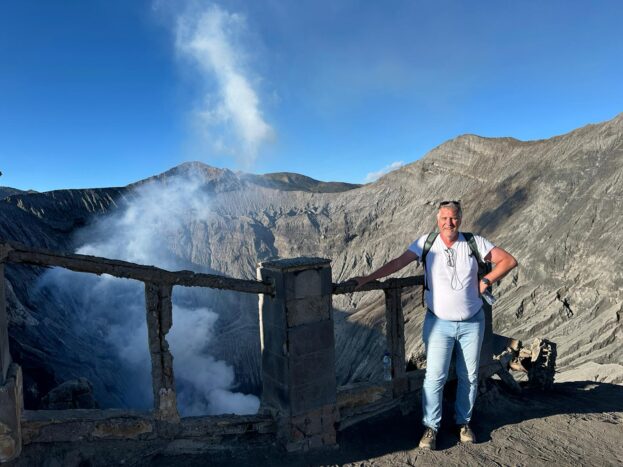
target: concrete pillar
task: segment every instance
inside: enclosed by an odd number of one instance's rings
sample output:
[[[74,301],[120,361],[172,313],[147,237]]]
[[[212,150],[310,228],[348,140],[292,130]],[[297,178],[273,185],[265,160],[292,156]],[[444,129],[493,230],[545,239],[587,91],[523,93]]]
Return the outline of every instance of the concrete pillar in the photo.
[[[152,283],[145,283],[146,303],[146,312],[149,348],[152,362],[152,380],[154,396],[154,410],[156,419],[172,423],[178,423],[180,419],[177,407],[174,375],[173,370],[173,357],[169,350],[169,346],[166,337],[172,325],[172,286]]]
[[[11,362],[11,358],[9,350],[8,327],[8,318],[6,308],[6,304],[4,263],[0,261],[0,384],[4,384]]]
[[[337,421],[335,359],[335,344],[332,311],[332,280],[329,260],[317,258],[297,258],[297,259],[262,262],[258,268],[258,279],[274,283],[275,295],[260,295],[260,317],[262,360],[262,406],[276,413],[280,419],[280,437],[288,450],[299,450],[336,445],[335,425]]]
[[[8,330],[8,319],[6,305],[4,263],[0,261],[0,462],[6,462],[19,456],[22,447],[21,426],[21,414],[23,406],[23,389],[21,368],[16,364],[12,363],[9,351]]]
[[[401,289],[397,287],[384,290],[386,307],[386,330],[387,350],[390,354],[392,361],[392,382],[394,395],[399,396],[408,390],[408,382],[406,376],[405,349],[404,322],[404,316],[402,306]],[[390,284],[394,285],[396,280],[389,278]]]
[[[22,448],[21,419],[21,415],[23,407],[23,387],[21,367],[13,362],[9,368],[4,384],[0,385],[0,463],[6,462],[19,456]]]

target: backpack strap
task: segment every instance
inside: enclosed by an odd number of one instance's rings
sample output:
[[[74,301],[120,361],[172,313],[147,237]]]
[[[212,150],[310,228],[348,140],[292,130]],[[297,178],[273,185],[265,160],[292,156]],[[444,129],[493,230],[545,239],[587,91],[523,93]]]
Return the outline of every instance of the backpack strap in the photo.
[[[438,235],[438,232],[430,232],[427,237],[423,248],[421,260],[424,268],[425,276],[425,284],[424,288],[428,291],[428,287],[426,275],[426,258],[432,246]]]
[[[480,256],[480,254],[478,248],[476,244],[475,239],[473,234],[469,232],[462,232],[463,235],[469,246],[479,265],[484,262]]]
[[[478,265],[478,278],[480,279],[489,272],[491,271],[491,264],[484,261],[480,254],[473,234],[469,232],[462,232],[463,235],[468,244],[473,255],[477,261]]]
[[[424,272],[424,286],[422,290],[422,306],[425,306],[425,291],[429,289],[428,287],[428,283],[426,269],[426,258],[432,246],[438,235],[438,232],[430,232],[427,237],[423,248],[421,260],[423,266]]]

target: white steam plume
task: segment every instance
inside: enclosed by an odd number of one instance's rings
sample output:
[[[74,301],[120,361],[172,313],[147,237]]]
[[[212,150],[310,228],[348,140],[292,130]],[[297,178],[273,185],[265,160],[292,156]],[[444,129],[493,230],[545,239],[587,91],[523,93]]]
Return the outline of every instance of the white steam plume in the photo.
[[[245,72],[243,61],[244,52],[235,39],[246,27],[244,17],[239,14],[227,12],[217,5],[210,4],[202,9],[196,7],[191,8],[177,18],[176,31],[176,46],[181,55],[190,59],[198,68],[206,82],[216,80],[218,87],[217,97],[207,92],[204,96],[201,110],[197,113],[200,125],[212,138],[217,149],[236,154],[248,170],[254,161],[261,146],[274,138],[274,129],[264,120],[260,107],[260,100]],[[213,137],[218,131],[219,137]]]
[[[364,183],[370,183],[375,181],[382,176],[403,166],[405,162],[401,161],[396,161],[378,171],[368,173],[365,178]]]
[[[198,225],[207,223],[211,215],[209,194],[202,190],[202,181],[184,177],[169,177],[165,181],[146,184],[136,189],[127,205],[111,215],[100,219],[80,233],[78,238],[88,242],[78,249],[78,253],[114,258],[171,269],[188,268],[190,260],[175,252],[192,250],[194,244],[192,236]],[[106,344],[101,356],[114,351],[121,367],[114,383],[103,378],[99,389],[94,381],[96,395],[104,398],[100,402],[104,406],[118,403],[140,409],[149,409],[151,402],[151,368],[146,331],[144,291],[142,283],[113,277],[78,274],[55,268],[44,276],[42,283],[52,290],[71,290],[71,296],[66,294],[57,298],[80,313],[74,326],[75,331],[86,338],[90,334]],[[225,413],[245,414],[258,412],[259,402],[256,396],[233,392],[235,377],[233,369],[227,362],[217,360],[206,352],[208,345],[213,338],[213,330],[219,315],[204,307],[191,307],[195,303],[205,303],[208,290],[175,287],[173,297],[173,325],[167,337],[173,355],[179,407],[182,416]],[[100,387],[117,384],[114,397]]]

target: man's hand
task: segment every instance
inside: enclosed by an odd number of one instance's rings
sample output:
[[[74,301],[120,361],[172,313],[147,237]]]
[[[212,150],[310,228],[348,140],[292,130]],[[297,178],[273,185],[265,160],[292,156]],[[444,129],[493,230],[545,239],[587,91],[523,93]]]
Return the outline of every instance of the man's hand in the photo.
[[[480,282],[479,280],[479,290],[481,296],[487,289],[489,287],[481,280]]]
[[[493,263],[495,265],[492,271],[488,273],[486,277],[492,284],[497,282],[510,272],[513,268],[517,267],[517,260],[510,254],[501,248],[495,246],[484,259],[489,262]],[[480,293],[482,294],[486,288],[486,285],[480,280],[479,287]]]

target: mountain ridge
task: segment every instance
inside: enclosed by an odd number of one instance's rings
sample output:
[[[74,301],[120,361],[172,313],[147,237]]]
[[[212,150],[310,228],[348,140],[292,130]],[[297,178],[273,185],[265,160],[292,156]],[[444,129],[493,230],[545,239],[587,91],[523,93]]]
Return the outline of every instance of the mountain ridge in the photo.
[[[608,122],[588,125],[552,139],[524,142],[510,138],[485,138],[465,134],[439,145],[421,159],[389,173],[372,183],[339,192],[285,191],[245,181],[234,172],[191,163],[121,188],[90,190],[62,190],[51,194],[22,194],[6,197],[0,204],[0,237],[45,248],[71,250],[75,245],[69,240],[86,225],[121,209],[135,198],[134,190],[140,186],[166,184],[168,179],[197,171],[208,179],[203,188],[209,193],[211,215],[200,221],[189,219],[189,224],[167,241],[171,253],[184,264],[201,266],[234,277],[254,279],[257,262],[273,257],[320,256],[331,258],[334,283],[369,272],[402,253],[414,239],[436,228],[434,217],[439,200],[460,198],[465,213],[464,230],[478,232],[513,253],[521,266],[496,289],[497,300],[493,327],[500,333],[523,339],[546,337],[558,342],[561,371],[577,371],[601,365],[619,365],[623,359],[621,315],[623,311],[623,265],[620,258],[623,225],[616,213],[623,199],[623,113]],[[339,384],[379,377],[383,349],[384,297],[368,293],[334,297]],[[65,362],[79,377],[76,353],[80,352],[79,341],[57,329],[67,346],[58,350],[37,325],[55,308],[50,302],[33,303],[28,288],[37,279],[37,271],[8,270],[12,339],[21,341],[19,358],[30,362],[37,357],[26,349],[35,348],[55,362]],[[210,305],[216,310],[226,302],[228,312],[219,314],[215,342],[209,346],[215,357],[233,364],[243,386],[257,391],[259,372],[257,301],[253,297],[215,299]],[[407,357],[422,352],[420,291],[405,291],[403,300]],[[414,264],[399,274],[410,275],[422,273]],[[42,368],[54,376],[58,368],[39,361]],[[623,383],[614,371],[610,382]],[[64,313],[80,313],[68,305]]]

